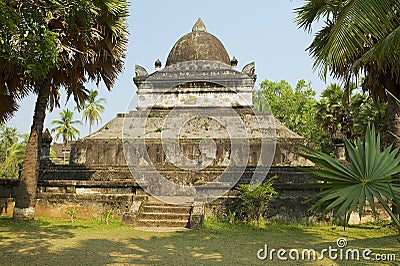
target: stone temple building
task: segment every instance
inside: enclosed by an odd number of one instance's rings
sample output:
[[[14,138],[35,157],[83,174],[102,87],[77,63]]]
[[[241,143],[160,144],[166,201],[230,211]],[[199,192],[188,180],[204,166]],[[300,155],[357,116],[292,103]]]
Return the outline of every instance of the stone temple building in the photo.
[[[176,42],[169,54],[164,69],[159,59],[155,63],[155,72],[149,74],[147,70],[139,65],[135,67],[136,75],[133,80],[137,88],[137,110],[131,110],[126,114],[120,114],[101,129],[87,137],[72,147],[71,162],[75,164],[92,165],[104,164],[115,165],[126,165],[126,156],[123,151],[122,139],[129,140],[145,139],[148,147],[151,143],[157,143],[162,138],[167,138],[176,131],[180,129],[180,134],[175,136],[182,141],[200,140],[204,138],[215,140],[227,140],[238,137],[233,135],[225,125],[216,125],[221,123],[212,117],[228,115],[228,121],[233,114],[240,123],[230,120],[235,127],[241,127],[247,131],[246,138],[251,141],[251,154],[249,160],[244,164],[256,166],[259,162],[261,151],[259,147],[261,137],[276,145],[276,149],[270,150],[264,155],[263,164],[282,165],[300,165],[305,162],[294,154],[296,150],[295,144],[304,142],[303,138],[285,127],[269,113],[257,113],[252,110],[252,93],[256,79],[254,62],[245,65],[241,71],[237,70],[238,61],[233,56],[231,60],[222,42],[213,35],[207,32],[204,23],[199,19],[193,27],[192,31],[181,38]],[[213,165],[222,165],[231,159],[230,150],[222,147],[217,152]],[[153,164],[163,164],[168,163],[159,151],[149,152],[153,148],[147,147]],[[200,152],[191,143],[182,147],[184,155],[190,157],[198,157]],[[215,146],[223,146],[221,141]],[[113,143],[122,146],[116,148]],[[181,121],[189,116],[188,121]],[[109,148],[101,147],[105,144]]]
[[[305,139],[286,128],[269,113],[256,112],[252,108],[252,93],[256,80],[255,63],[249,63],[238,71],[238,60],[230,56],[220,40],[208,32],[200,18],[190,32],[178,40],[170,51],[164,67],[159,59],[155,61],[155,69],[152,73],[140,66],[136,66],[133,80],[137,88],[137,107],[124,114],[119,114],[102,128],[72,145],[69,165],[43,165],[40,175],[37,214],[63,216],[68,210],[76,209],[81,216],[95,216],[112,209],[116,217],[124,217],[125,221],[140,226],[183,226],[190,227],[200,224],[204,217],[223,209],[229,199],[235,198],[234,188],[239,183],[259,182],[274,175],[278,176],[275,185],[280,194],[271,209],[271,216],[298,218],[307,217],[308,206],[299,203],[308,197],[312,189],[306,185],[311,180],[294,166],[307,164],[302,158],[296,155],[298,144],[305,144]]]

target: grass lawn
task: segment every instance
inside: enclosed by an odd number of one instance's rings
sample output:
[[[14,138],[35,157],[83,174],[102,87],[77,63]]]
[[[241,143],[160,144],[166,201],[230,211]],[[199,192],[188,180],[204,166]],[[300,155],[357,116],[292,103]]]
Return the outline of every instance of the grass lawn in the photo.
[[[9,217],[0,217],[0,265],[357,265],[400,265],[400,236],[390,227],[384,224],[357,226],[348,228],[344,231],[342,227],[329,225],[304,225],[270,224],[262,228],[239,224],[232,225],[218,222],[207,221],[204,228],[178,232],[150,232],[138,231],[131,227],[123,225],[118,221],[114,221],[108,226],[97,220],[78,220],[73,223],[67,220],[44,218],[38,218],[33,222],[15,222]],[[373,260],[376,254],[396,254],[397,263],[369,261],[337,261],[326,259],[313,261],[292,261],[280,262],[275,251],[273,261],[257,259],[257,252],[267,244],[269,249],[284,249],[288,252],[292,249],[297,249],[300,253],[304,249],[315,249],[318,256],[323,248],[338,248],[336,240],[341,237],[346,238],[348,246],[341,250],[359,248],[361,253],[365,248],[373,251],[370,256]]]

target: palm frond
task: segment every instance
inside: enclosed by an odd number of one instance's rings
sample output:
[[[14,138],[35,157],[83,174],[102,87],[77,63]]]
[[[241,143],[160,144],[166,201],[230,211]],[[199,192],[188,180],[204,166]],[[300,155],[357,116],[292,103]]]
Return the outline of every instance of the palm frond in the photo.
[[[399,46],[400,6],[399,1],[389,0],[376,1],[366,0],[334,1],[310,0],[301,7],[295,10],[297,15],[296,21],[299,26],[309,32],[312,23],[324,18],[325,24],[323,27],[316,35],[312,43],[308,49],[311,55],[315,59],[314,67],[319,70],[324,78],[329,72],[335,77],[347,79],[351,75],[358,75],[360,70],[369,72],[372,66],[379,72],[389,72],[399,80],[400,71],[398,65],[399,53],[398,55]]]
[[[79,120],[73,120],[73,112],[67,109],[66,109],[60,112],[60,114],[61,120],[55,120],[51,121],[52,126],[53,125],[57,125],[56,127],[52,128],[51,132],[56,133],[55,138],[56,141],[61,135],[63,138],[64,145],[65,144],[69,142],[67,141],[74,140],[79,136],[80,132],[77,128],[74,127],[75,124],[81,124],[83,123]]]
[[[321,192],[317,194],[318,201],[311,207],[319,212],[321,206],[325,206],[321,213],[323,215],[336,208],[335,216],[341,216],[344,212],[346,223],[347,223],[351,213],[358,208],[358,213],[361,220],[363,209],[367,200],[373,212],[375,212],[375,198],[384,207],[387,212],[395,221],[400,229],[400,223],[392,213],[387,202],[394,204],[400,197],[400,185],[396,183],[399,179],[392,177],[400,172],[400,157],[396,157],[398,149],[392,150],[391,146],[381,151],[380,142],[380,134],[376,132],[374,126],[368,126],[365,136],[364,143],[359,139],[355,145],[345,138],[345,145],[349,155],[350,165],[345,165],[341,164],[331,157],[327,155],[309,148],[305,148],[305,152],[300,155],[316,164],[317,168],[304,169],[314,174],[313,177],[318,180],[324,182],[317,185],[322,188]]]

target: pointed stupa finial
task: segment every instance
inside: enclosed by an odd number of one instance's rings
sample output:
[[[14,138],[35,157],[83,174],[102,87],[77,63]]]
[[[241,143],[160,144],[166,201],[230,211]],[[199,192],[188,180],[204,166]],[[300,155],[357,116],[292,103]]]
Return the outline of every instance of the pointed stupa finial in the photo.
[[[206,32],[207,30],[206,31],[206,27],[205,25],[201,19],[202,18],[198,18],[197,22],[195,24],[192,29],[192,32],[201,31]]]
[[[161,59],[157,59],[155,62],[155,70],[157,71],[161,70],[162,64],[160,60]]]

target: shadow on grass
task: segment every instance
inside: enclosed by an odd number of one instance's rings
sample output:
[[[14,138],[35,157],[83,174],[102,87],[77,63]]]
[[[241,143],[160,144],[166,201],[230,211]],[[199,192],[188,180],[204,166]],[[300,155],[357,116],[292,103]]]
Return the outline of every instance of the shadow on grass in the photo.
[[[164,233],[135,231],[132,227],[124,226],[107,227],[105,226],[93,228],[83,225],[55,224],[51,222],[39,221],[32,224],[13,225],[13,220],[7,221],[3,224],[4,219],[0,219],[0,244],[2,261],[7,265],[136,265],[307,265],[336,265],[332,261],[301,263],[297,261],[288,262],[270,261],[257,259],[257,251],[267,244],[270,248],[279,249],[294,249],[312,248],[318,251],[335,245],[337,237],[345,237],[348,241],[348,247],[368,248],[376,252],[386,252],[398,249],[394,235],[386,232],[380,234],[378,229],[350,229],[344,232],[340,227],[317,226],[281,225],[277,224],[269,225],[262,229],[242,224],[207,223],[206,227],[182,232]]]
[[[13,232],[17,232],[28,231],[35,232],[42,229],[45,229],[49,231],[54,234],[65,232],[65,230],[80,228],[89,228],[89,226],[80,224],[76,224],[72,223],[68,224],[61,219],[62,223],[55,224],[54,222],[42,220],[26,221],[16,221],[9,217],[0,217],[0,232],[3,230],[12,230]]]
[[[320,253],[324,249],[335,249],[338,251],[331,254],[337,254],[337,260],[328,260],[334,265],[365,265],[400,265],[400,244],[399,240],[400,236],[397,232],[395,228],[386,222],[375,223],[356,225],[350,225],[345,230],[342,226],[328,225],[321,226],[317,225],[306,227],[303,233],[306,237],[310,235],[319,240],[311,241],[302,246],[294,248],[299,250],[306,249],[313,249]],[[369,260],[363,258],[363,252],[370,249],[371,253],[366,253],[366,256]],[[330,258],[326,252],[324,258]],[[381,257],[384,260],[378,261]],[[309,265],[319,265],[317,264],[306,264]]]
[[[47,253],[52,245],[51,241],[72,238],[76,235],[72,230],[78,228],[84,228],[85,226],[80,225],[56,224],[52,222],[40,220],[30,221],[15,221],[9,217],[0,217],[0,244],[1,248],[0,253],[1,257],[0,264],[5,265],[32,265],[31,261],[32,255]],[[13,259],[17,257],[19,259],[15,262]],[[1,264],[8,261],[10,263]]]

